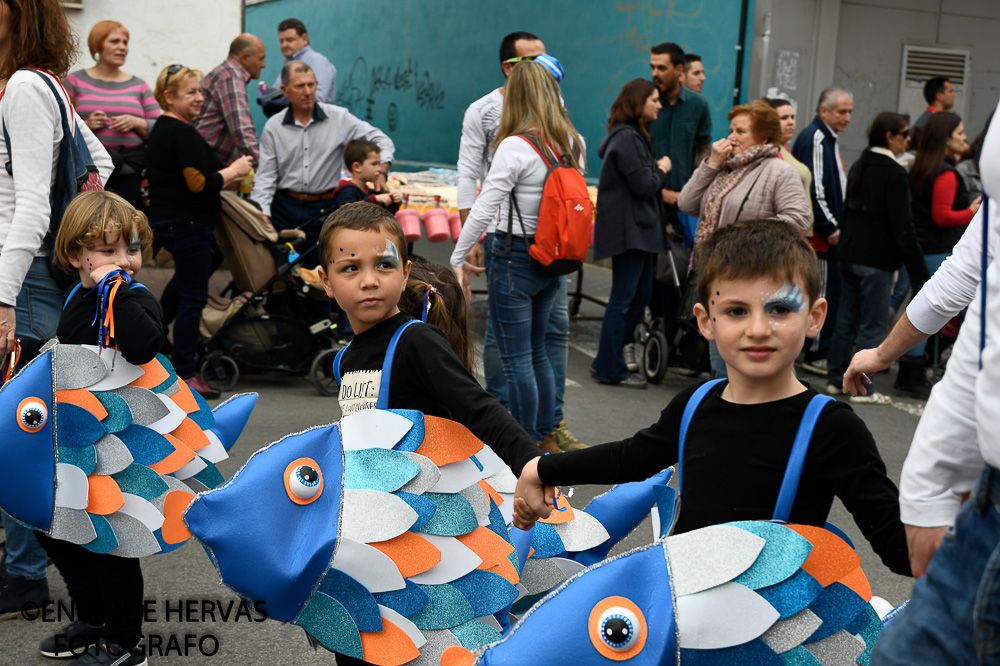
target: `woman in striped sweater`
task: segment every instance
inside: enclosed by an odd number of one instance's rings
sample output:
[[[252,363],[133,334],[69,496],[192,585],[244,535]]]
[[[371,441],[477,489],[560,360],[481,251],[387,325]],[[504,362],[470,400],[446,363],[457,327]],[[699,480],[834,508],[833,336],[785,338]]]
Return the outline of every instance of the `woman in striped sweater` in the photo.
[[[122,196],[138,209],[143,210],[140,189],[143,169],[145,165],[145,139],[154,120],[162,113],[146,82],[121,70],[128,54],[129,32],[121,23],[105,20],[94,25],[88,37],[88,47],[96,62],[94,67],[79,70],[68,75],[65,85],[79,114],[109,152],[114,162],[115,170],[106,187]]]

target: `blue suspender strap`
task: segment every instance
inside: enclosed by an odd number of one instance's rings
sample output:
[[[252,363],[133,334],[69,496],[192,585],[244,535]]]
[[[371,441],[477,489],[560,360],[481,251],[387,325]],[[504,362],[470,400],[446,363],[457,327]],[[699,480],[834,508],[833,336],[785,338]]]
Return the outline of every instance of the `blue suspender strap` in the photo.
[[[806,455],[808,451],[812,435],[819,417],[826,405],[835,399],[824,395],[816,395],[810,401],[804,413],[797,432],[779,493],[772,519],[787,522],[796,496]]]
[[[989,214],[989,198],[983,190],[982,197],[981,214],[982,234],[981,265],[980,308],[979,370],[982,370],[982,356],[986,342],[987,275],[989,230],[991,222]]]
[[[338,385],[339,387],[342,383],[342,380],[340,368],[342,358],[345,352],[349,345],[347,345],[340,349],[336,355],[333,364],[333,372]]]
[[[707,394],[717,385],[726,379],[721,377],[720,379],[710,380],[702,385],[694,392],[686,405],[682,416],[678,444],[678,490],[680,495],[683,489],[683,472],[684,450],[687,433],[696,410]]]
[[[376,404],[376,409],[388,409],[389,394],[392,366],[396,349],[399,341],[404,331],[412,325],[419,323],[417,320],[410,320],[399,327],[393,335],[386,350],[380,381],[380,389]]]

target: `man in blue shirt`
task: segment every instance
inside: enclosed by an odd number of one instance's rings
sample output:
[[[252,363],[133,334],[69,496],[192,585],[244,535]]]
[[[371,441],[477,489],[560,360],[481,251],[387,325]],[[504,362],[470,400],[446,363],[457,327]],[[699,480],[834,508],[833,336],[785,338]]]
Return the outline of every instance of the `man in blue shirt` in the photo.
[[[294,18],[290,18],[281,22],[278,27],[280,47],[285,63],[296,61],[305,62],[315,74],[317,86],[315,100],[322,103],[335,104],[335,80],[337,72],[336,67],[324,56],[311,48],[307,31],[302,21]],[[268,95],[263,89],[261,92],[265,113],[269,116],[288,106],[288,100],[280,95],[281,77],[280,71]]]

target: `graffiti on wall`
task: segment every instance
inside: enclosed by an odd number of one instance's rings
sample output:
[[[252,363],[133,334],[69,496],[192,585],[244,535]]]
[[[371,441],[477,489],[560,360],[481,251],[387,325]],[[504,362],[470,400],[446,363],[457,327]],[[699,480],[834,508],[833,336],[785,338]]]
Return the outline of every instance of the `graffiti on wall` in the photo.
[[[427,70],[421,70],[418,60],[410,58],[395,64],[369,64],[363,56],[358,56],[343,83],[338,79],[337,101],[352,111],[355,115],[375,124],[386,126],[391,131],[395,131],[399,122],[399,112],[397,104],[405,96],[412,96],[419,108],[433,111],[444,110],[445,92],[443,84]]]

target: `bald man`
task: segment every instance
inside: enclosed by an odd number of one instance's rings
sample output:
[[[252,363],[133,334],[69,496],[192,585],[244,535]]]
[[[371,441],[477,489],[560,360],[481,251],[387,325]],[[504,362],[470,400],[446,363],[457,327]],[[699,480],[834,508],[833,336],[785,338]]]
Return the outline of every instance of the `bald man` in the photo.
[[[205,99],[200,113],[192,123],[218,155],[223,164],[230,164],[241,156],[252,155],[255,167],[259,156],[257,135],[248,104],[247,85],[250,80],[258,78],[265,65],[266,52],[263,42],[255,35],[244,33],[233,40],[226,60],[210,72],[204,79],[202,88]]]

